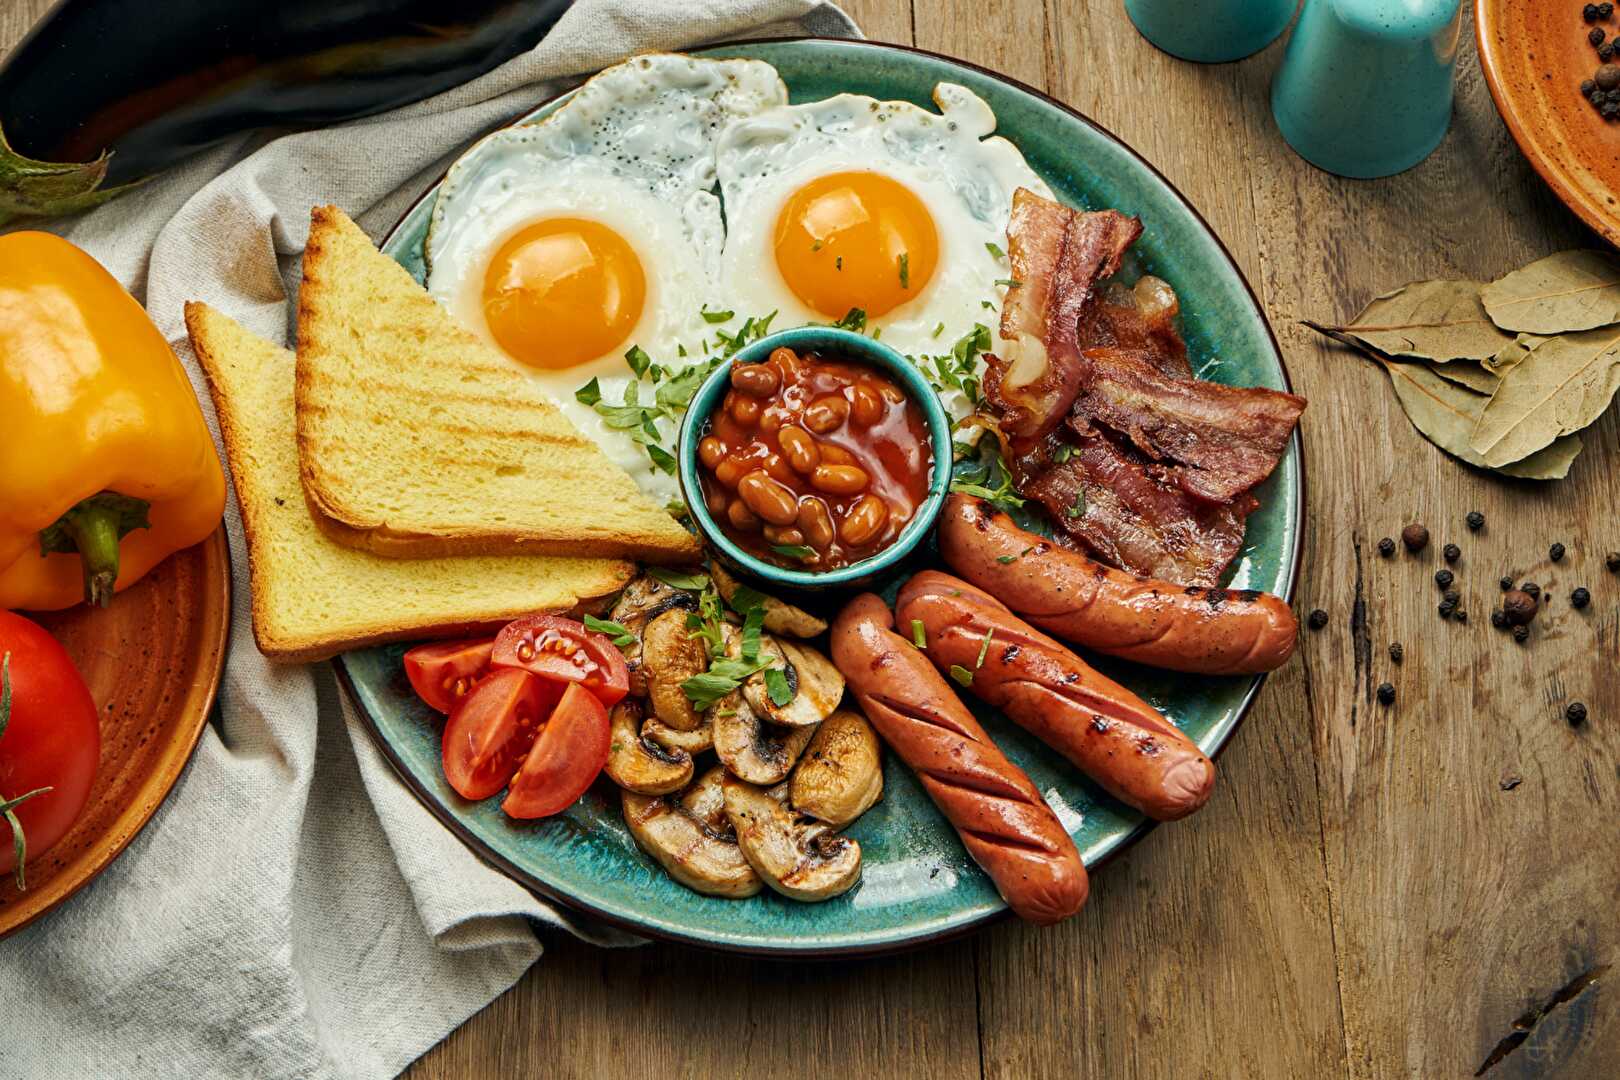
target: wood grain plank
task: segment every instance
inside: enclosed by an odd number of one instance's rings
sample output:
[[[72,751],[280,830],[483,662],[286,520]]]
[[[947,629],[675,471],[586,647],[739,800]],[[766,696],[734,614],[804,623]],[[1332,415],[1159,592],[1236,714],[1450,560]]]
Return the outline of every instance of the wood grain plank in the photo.
[[[1309,733],[1301,723],[1305,685],[1297,663],[1273,678],[1220,764],[1221,780],[1212,803],[1191,820],[1164,827],[1094,877],[1092,901],[1076,922],[1042,932],[1008,924],[980,939],[982,1024],[987,1075],[1009,1077],[1242,1075],[1256,1077],[1332,1076],[1342,1072],[1343,1043]],[[1032,3],[985,22],[995,33],[967,34],[978,10],[943,0],[918,0],[918,44],[947,51],[1033,83],[1048,89],[1133,143],[1176,181],[1230,243],[1242,268],[1258,272],[1253,208],[1243,176],[1241,132],[1220,115],[1226,104],[1198,90],[1209,71],[1174,62],[1143,43],[1113,1],[1057,0],[1043,13]]]

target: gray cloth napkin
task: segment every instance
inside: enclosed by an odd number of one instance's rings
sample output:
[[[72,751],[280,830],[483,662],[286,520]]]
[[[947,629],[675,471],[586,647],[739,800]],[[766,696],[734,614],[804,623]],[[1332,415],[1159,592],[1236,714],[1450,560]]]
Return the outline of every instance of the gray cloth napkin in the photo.
[[[398,781],[340,696],[330,666],[272,666],[253,648],[243,530],[234,497],[226,511],[236,572],[232,640],[216,716],[175,790],[142,834],[98,880],[50,916],[0,944],[0,1077],[391,1077],[517,980],[542,952],[528,919],[538,919],[602,944],[634,943],[553,908],[486,867],[440,826]],[[94,255],[142,300],[183,359],[218,439],[206,388],[186,345],[181,305],[204,299],[274,341],[285,341],[311,204],[336,202],[378,238],[476,136],[546,99],[574,79],[646,49],[677,49],[729,37],[801,33],[855,37],[857,28],[838,8],[812,0],[580,0],[537,48],[471,83],[396,112],[327,130],[236,139],[82,218],[52,226]]]

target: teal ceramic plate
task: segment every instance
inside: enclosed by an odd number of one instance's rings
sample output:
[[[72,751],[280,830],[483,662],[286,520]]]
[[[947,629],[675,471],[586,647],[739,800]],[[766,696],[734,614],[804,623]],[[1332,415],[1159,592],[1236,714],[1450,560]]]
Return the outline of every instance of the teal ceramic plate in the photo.
[[[850,893],[822,904],[802,905],[768,893],[741,902],[704,897],[675,883],[637,849],[620,818],[617,796],[605,779],[564,815],[538,822],[515,822],[501,814],[498,797],[474,804],[458,798],[442,779],[438,719],[413,696],[401,670],[402,645],[351,652],[337,662],[370,728],[401,776],[435,814],[486,860],[546,897],[637,933],[720,949],[797,956],[874,953],[900,950],[962,933],[1003,915],[1005,906],[906,768],[889,754],[883,800],[850,828],[864,850],[863,880]],[[1126,273],[1151,272],[1169,280],[1181,298],[1185,331],[1198,375],[1227,383],[1289,388],[1279,349],[1254,296],[1220,242],[1198,215],[1157,172],[1115,137],[1056,102],[995,74],[936,55],[871,43],[797,40],[745,43],[706,49],[703,55],[760,58],[776,66],[798,103],[846,91],[928,105],[936,82],[953,81],[967,86],[993,106],[1000,128],[1063,199],[1076,207],[1112,207],[1141,217],[1146,228]],[[1076,840],[1092,868],[1142,836],[1151,823],[1107,797],[1055,754],[1008,721],[981,713],[987,728],[1005,752],[1028,772]],[[1275,474],[1258,493],[1264,507],[1250,518],[1246,543],[1233,571],[1232,586],[1292,595],[1299,552],[1304,477],[1297,436]],[[1098,664],[1161,709],[1213,756],[1228,740],[1262,684],[1258,678],[1187,678],[1113,662]],[[400,222],[384,249],[418,275],[431,201],[425,199]]]

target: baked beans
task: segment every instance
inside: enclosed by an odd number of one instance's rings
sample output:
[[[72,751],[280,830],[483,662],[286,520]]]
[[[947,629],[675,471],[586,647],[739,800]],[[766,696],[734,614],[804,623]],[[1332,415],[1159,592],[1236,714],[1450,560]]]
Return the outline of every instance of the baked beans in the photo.
[[[894,542],[926,497],[932,479],[933,463],[923,412],[893,380],[880,370],[860,362],[778,348],[762,363],[732,365],[729,391],[704,426],[697,452],[703,499],[713,517],[730,538],[762,560],[793,569],[834,569],[866,559]]]

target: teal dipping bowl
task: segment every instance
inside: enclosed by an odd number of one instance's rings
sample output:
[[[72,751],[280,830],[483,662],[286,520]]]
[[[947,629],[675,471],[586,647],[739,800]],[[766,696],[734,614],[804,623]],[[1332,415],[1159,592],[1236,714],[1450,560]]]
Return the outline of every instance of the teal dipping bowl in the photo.
[[[865,335],[829,326],[807,326],[773,333],[746,346],[712,372],[693,396],[681,425],[677,455],[679,479],[689,512],[702,537],[719,557],[733,569],[774,586],[796,590],[863,586],[876,580],[905,560],[930,532],[938,516],[950,483],[953,458],[949,418],[934,389],[910,361],[893,349]],[[817,352],[866,363],[889,374],[921,408],[927,423],[933,466],[928,494],[898,538],[887,548],[857,563],[826,571],[789,569],[769,563],[747,552],[729,538],[709,512],[699,482],[697,448],[707,420],[719,406],[729,388],[733,365],[762,362],[778,347],[787,347],[798,353]]]

